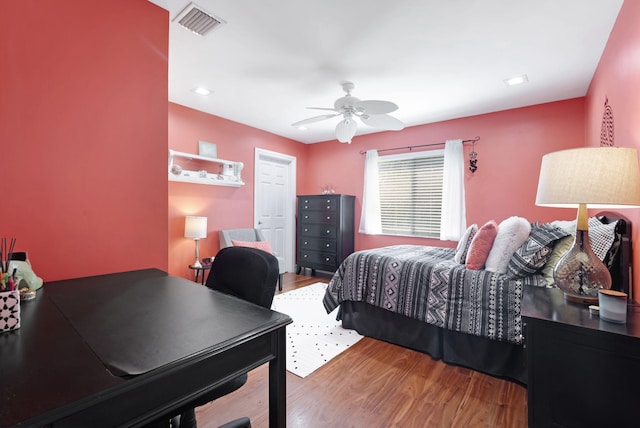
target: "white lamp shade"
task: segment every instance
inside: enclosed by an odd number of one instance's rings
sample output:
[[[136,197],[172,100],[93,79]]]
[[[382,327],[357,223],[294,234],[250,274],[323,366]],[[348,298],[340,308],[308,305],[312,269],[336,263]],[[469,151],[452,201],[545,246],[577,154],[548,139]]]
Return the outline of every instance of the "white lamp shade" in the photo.
[[[587,204],[591,207],[604,208],[626,208],[640,206],[640,172],[637,151],[631,148],[611,147],[590,147],[558,151],[543,156],[540,172],[536,201],[536,205],[556,207],[576,207],[580,204]]]
[[[184,238],[191,238],[195,239],[206,238],[207,234],[207,217],[193,216],[185,216],[185,227]]]

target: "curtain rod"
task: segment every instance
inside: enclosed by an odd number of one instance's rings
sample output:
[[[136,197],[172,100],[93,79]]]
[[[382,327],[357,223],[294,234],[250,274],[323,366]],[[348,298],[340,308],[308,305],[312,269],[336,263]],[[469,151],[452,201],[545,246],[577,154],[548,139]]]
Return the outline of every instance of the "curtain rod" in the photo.
[[[419,145],[401,147],[385,149],[378,150],[378,152],[382,152],[389,151],[406,149],[411,150],[414,148],[421,147],[436,146],[445,144],[445,142],[441,142],[439,143],[435,143]],[[461,142],[465,143],[472,142],[474,143],[480,140],[480,138],[478,135],[477,137],[473,139],[464,140]],[[360,154],[366,154],[366,151],[365,151],[360,150]]]

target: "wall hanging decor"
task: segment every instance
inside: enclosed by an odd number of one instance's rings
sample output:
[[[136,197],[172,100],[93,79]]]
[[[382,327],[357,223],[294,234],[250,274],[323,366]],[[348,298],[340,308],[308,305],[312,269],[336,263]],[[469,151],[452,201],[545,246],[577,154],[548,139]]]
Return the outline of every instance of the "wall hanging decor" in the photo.
[[[477,141],[478,140],[473,140],[472,150],[469,155],[469,169],[471,173],[475,173],[478,168],[477,167],[477,154],[475,150],[475,141]]]
[[[604,105],[604,109],[601,129],[600,146],[614,146],[614,123],[613,112],[611,107],[608,102],[608,97],[606,97]]]

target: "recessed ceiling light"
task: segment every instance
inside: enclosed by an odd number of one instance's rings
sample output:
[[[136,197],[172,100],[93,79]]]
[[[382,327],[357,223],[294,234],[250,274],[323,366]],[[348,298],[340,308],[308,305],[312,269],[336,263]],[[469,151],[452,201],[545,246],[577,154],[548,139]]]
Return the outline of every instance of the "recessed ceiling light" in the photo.
[[[513,77],[509,79],[505,79],[504,82],[506,86],[512,86],[520,84],[527,83],[528,82],[528,78],[526,74],[519,76]]]
[[[195,87],[197,88],[193,88],[192,91],[200,95],[206,96],[212,93],[212,91],[204,87]]]
[[[306,126],[302,125],[303,126],[298,126],[297,129],[300,130],[304,130],[302,131],[309,129]]]

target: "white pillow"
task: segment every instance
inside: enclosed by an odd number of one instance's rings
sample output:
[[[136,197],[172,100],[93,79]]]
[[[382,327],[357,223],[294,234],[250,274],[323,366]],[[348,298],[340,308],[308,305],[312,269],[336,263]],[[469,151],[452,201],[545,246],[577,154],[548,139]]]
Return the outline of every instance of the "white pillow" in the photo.
[[[500,273],[506,273],[509,262],[515,251],[523,245],[528,238],[531,231],[531,225],[525,218],[513,216],[504,220],[499,224],[498,233],[485,263],[485,270]]]
[[[478,230],[478,224],[474,224],[469,226],[458,243],[454,257],[454,261],[460,264],[465,264],[466,256],[472,240],[474,236]]]

